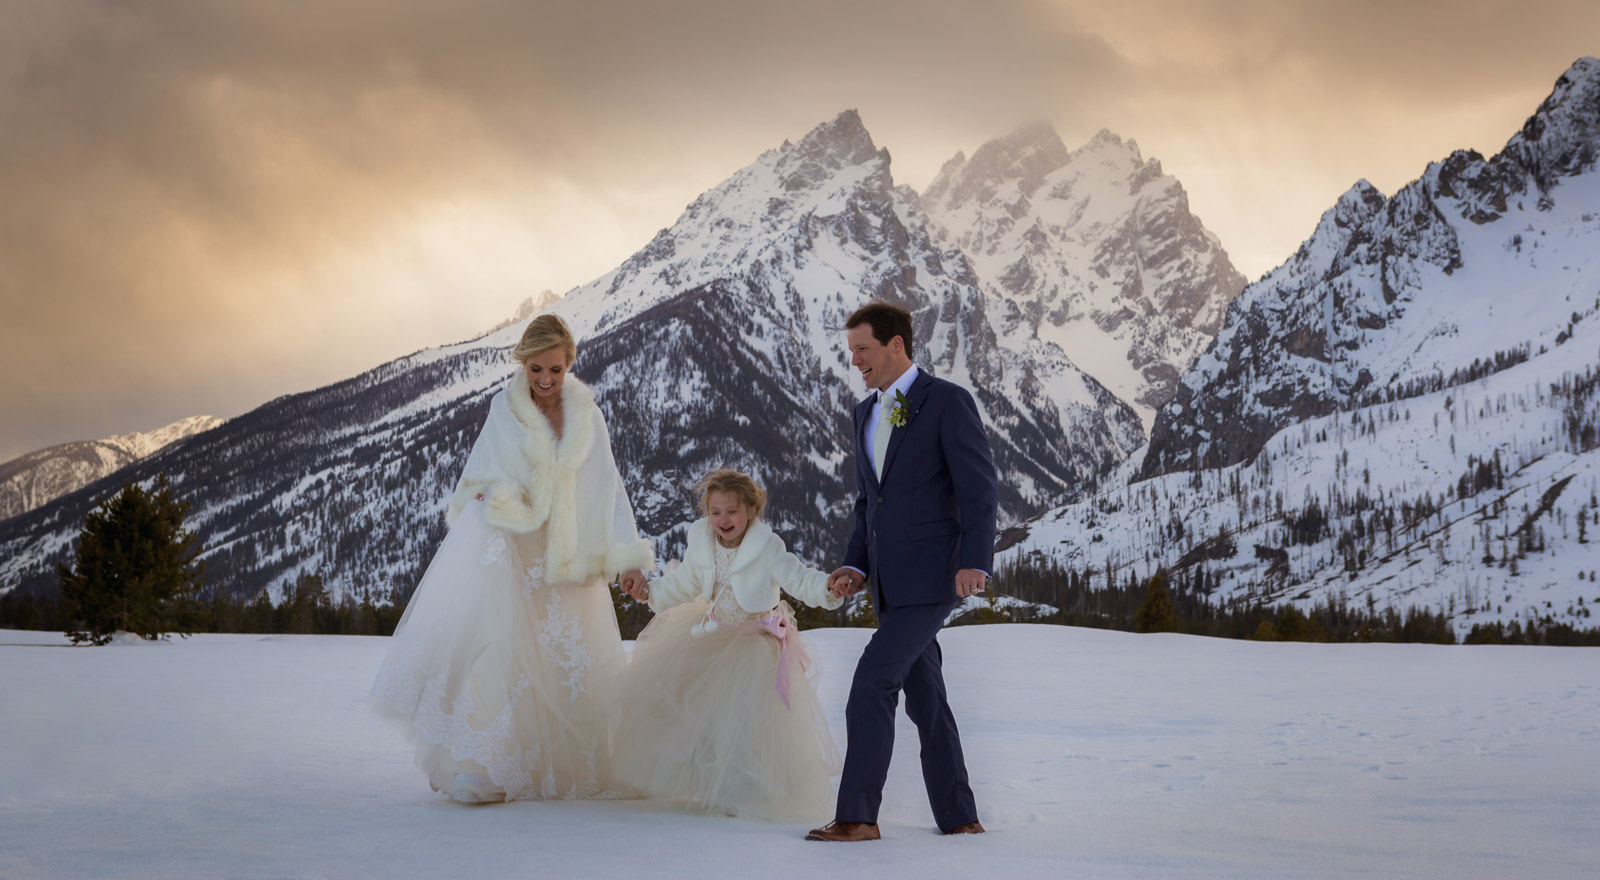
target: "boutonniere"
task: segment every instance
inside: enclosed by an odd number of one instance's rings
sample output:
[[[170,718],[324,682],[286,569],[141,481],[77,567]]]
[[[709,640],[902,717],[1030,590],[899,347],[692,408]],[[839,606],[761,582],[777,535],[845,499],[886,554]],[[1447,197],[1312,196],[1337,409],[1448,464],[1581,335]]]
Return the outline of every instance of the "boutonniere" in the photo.
[[[907,424],[909,405],[909,401],[901,390],[896,390],[892,407],[887,420],[892,427],[903,427]]]

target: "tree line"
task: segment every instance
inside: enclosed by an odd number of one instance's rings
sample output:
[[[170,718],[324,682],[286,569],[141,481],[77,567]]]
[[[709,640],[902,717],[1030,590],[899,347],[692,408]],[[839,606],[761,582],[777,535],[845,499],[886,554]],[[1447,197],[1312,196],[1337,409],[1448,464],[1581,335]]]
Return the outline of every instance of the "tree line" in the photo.
[[[202,632],[289,634],[391,635],[402,617],[407,597],[396,588],[379,597],[366,590],[334,600],[320,574],[302,573],[280,603],[263,591],[247,602],[206,584],[196,537],[181,524],[189,505],[176,499],[164,474],[148,489],[131,482],[88,514],[72,565],[59,565],[60,596],[20,595],[17,590],[0,596],[0,628],[61,631],[76,643],[104,644],[120,631],[151,639]],[[1238,596],[1222,602],[1211,600],[1219,581],[1199,561],[1170,572],[1162,568],[1143,581],[1130,570],[1120,579],[1114,570],[1071,569],[1053,558],[1035,556],[1009,560],[995,572],[988,602],[960,616],[952,624],[1027,622],[1140,632],[1175,632],[1216,637],[1279,641],[1457,643],[1449,615],[1424,608],[1361,608],[1333,598],[1303,610],[1292,603],[1272,604]],[[1465,643],[1600,646],[1600,628],[1582,629],[1548,619],[1474,625]],[[796,607],[799,628],[877,625],[870,603],[862,593],[837,610]],[[613,606],[623,638],[635,638],[653,616],[646,606],[612,590]],[[1002,606],[1001,594],[1022,601]]]

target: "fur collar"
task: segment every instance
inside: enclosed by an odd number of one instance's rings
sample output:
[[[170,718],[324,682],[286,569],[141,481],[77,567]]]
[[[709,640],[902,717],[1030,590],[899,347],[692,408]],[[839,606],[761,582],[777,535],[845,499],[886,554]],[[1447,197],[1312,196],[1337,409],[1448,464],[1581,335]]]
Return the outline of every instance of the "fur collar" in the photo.
[[[743,569],[760,557],[776,534],[764,520],[756,519],[748,526],[734,561],[729,570],[730,575]],[[692,555],[703,565],[710,566],[714,564],[714,552],[717,545],[717,540],[708,518],[702,517],[692,524],[688,532],[687,550],[686,555]]]
[[[534,473],[541,476],[553,466],[570,471],[576,470],[586,458],[593,442],[595,402],[592,390],[569,374],[563,381],[561,392],[561,405],[563,417],[563,432],[558,445],[549,421],[533,402],[525,370],[520,369],[506,382],[505,391],[511,412],[526,430],[523,452]]]

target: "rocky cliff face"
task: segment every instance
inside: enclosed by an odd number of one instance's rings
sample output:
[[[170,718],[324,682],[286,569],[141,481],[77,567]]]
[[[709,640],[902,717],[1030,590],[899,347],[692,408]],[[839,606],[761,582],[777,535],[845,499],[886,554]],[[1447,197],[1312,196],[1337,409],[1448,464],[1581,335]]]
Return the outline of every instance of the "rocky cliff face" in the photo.
[[[1051,127],[1035,124],[983,145],[969,159],[958,153],[920,196],[938,243],[965,253],[994,305],[1000,333],[1010,338],[1043,340],[1059,346],[1080,367],[1137,408],[1147,425],[1175,391],[1177,379],[1220,328],[1223,311],[1245,284],[1217,240],[1190,211],[1183,186],[1154,160],[1143,158],[1137,145],[1105,130],[1076,151],[1069,151]]]
[[[1585,57],[1568,70],[1528,122],[1492,160],[1464,150],[1428,166],[1422,176],[1389,198],[1361,180],[1324,214],[1314,232],[1290,260],[1247,288],[1229,308],[1223,329],[1157,417],[1139,477],[1233,464],[1253,457],[1271,434],[1286,425],[1376,400],[1402,397],[1482,376],[1565,342],[1595,297],[1592,256],[1600,246],[1600,177],[1594,170],[1600,143],[1600,61]]]

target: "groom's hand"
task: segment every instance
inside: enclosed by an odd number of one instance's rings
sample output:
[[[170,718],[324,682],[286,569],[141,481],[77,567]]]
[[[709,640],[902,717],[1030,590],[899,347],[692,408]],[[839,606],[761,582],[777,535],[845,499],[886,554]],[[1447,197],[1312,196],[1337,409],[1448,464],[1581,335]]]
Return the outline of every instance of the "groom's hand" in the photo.
[[[828,589],[836,596],[842,598],[849,596],[859,591],[864,587],[865,579],[861,574],[853,569],[846,567],[841,567],[830,573],[828,581]]]
[[[957,596],[963,599],[984,591],[986,587],[987,576],[983,572],[973,569],[962,569],[957,572],[955,581]]]

